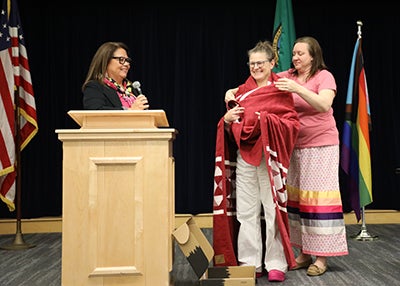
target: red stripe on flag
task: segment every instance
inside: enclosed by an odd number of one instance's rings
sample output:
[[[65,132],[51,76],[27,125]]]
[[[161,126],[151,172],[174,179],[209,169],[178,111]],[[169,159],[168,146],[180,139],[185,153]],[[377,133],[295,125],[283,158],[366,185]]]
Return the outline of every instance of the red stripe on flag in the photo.
[[[370,150],[369,137],[369,126],[368,124],[369,118],[367,109],[366,92],[364,72],[364,68],[362,68],[359,78],[359,102],[358,106],[359,110],[358,112],[359,122],[359,126],[364,138],[365,139],[368,146],[368,150]]]

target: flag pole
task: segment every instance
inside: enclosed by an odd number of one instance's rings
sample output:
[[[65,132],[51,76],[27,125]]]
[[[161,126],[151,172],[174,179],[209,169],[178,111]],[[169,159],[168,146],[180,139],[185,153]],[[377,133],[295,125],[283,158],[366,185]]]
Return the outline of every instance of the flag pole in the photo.
[[[378,236],[372,235],[367,231],[367,229],[365,219],[365,209],[364,205],[361,209],[361,220],[362,222],[361,229],[358,234],[354,235],[351,236],[352,239],[360,241],[372,241],[378,239]],[[357,21],[358,31],[357,30],[358,39],[361,39],[362,35],[361,28],[363,24],[362,21]]]
[[[351,236],[352,239],[360,241],[371,241],[379,239],[377,238],[379,237],[375,235],[371,235],[367,230],[366,224],[365,221],[365,207],[362,207],[361,210],[361,218],[362,222],[361,229],[357,235],[355,235]]]
[[[16,184],[16,193],[15,197],[16,203],[16,234],[14,240],[12,244],[0,247],[1,249],[8,250],[20,250],[35,247],[35,245],[26,243],[23,238],[21,224],[21,189],[21,166],[20,131],[20,123],[19,100],[19,96],[18,89],[19,88],[15,87],[14,95],[15,109],[15,152],[16,172],[17,172],[15,184]]]

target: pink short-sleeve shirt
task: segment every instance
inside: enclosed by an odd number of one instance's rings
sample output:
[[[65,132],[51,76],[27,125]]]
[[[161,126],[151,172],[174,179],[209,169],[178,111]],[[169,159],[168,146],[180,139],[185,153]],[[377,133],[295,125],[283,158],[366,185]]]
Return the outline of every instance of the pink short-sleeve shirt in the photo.
[[[328,145],[335,145],[339,144],[339,137],[335,119],[333,115],[333,109],[331,108],[326,112],[318,112],[297,94],[293,93],[295,108],[298,113],[300,121],[300,128],[295,148],[314,147]],[[327,70],[321,70],[305,83],[303,86],[317,94],[324,89],[330,89],[336,91],[336,83],[332,73]],[[285,77],[297,81],[297,77],[287,71],[277,74],[281,77]]]

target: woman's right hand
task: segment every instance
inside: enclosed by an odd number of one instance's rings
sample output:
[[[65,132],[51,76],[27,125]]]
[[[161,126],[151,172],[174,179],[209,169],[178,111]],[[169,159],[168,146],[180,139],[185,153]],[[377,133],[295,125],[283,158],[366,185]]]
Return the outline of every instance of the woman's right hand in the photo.
[[[230,109],[225,113],[224,118],[224,122],[228,124],[232,122],[239,121],[244,112],[244,107],[238,106],[233,107],[235,108]]]
[[[136,99],[133,103],[129,109],[132,110],[144,110],[149,108],[149,106],[148,101],[146,96],[142,94],[139,94]]]

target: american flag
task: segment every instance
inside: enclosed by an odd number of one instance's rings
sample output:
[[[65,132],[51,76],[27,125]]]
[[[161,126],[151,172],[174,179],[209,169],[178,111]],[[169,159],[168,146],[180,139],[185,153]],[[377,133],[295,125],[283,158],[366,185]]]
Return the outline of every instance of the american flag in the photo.
[[[15,211],[15,206],[14,202],[16,191],[16,181],[17,171],[16,163],[16,148],[24,149],[24,148],[36,134],[38,130],[36,108],[32,85],[27,53],[16,0],[2,0],[0,19],[0,92],[1,97],[0,104],[0,197],[7,205],[10,211]],[[18,114],[19,126],[19,131],[15,118],[15,114]],[[18,113],[15,110],[16,104],[15,99],[18,98]],[[16,136],[18,130],[20,136]]]

